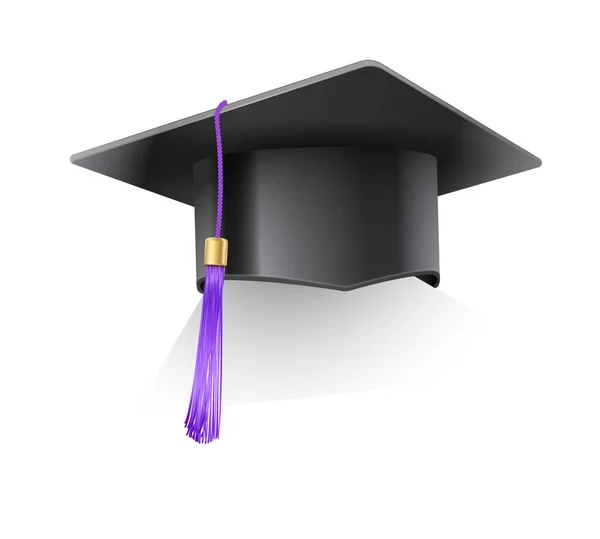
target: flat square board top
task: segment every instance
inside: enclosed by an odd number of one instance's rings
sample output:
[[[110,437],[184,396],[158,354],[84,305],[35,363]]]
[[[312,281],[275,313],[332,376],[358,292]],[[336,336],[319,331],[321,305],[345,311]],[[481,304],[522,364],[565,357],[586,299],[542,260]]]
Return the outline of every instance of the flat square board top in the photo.
[[[540,159],[427,92],[378,62],[363,61],[306,80],[227,105],[221,115],[224,155],[262,149],[333,146],[387,146],[430,153],[438,159],[438,192],[444,194],[541,166]],[[70,160],[75,164],[188,204],[193,204],[193,163],[215,155],[214,109],[203,113],[73,155]]]

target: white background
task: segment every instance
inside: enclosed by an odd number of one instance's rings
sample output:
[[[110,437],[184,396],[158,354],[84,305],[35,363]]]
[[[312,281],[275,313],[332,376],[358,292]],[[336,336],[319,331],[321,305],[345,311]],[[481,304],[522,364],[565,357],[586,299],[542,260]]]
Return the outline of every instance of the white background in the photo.
[[[159,2],[15,2],[0,8],[1,69],[0,314],[0,537],[461,537],[598,537],[600,533],[600,348],[598,344],[599,121],[598,33],[594,2],[520,2]],[[225,409],[221,441],[204,447],[184,437],[183,422],[191,377],[197,308],[192,208],[69,164],[73,153],[212,108],[223,98],[231,102],[364,59],[378,60],[543,159],[542,168],[439,198],[442,284],[436,291],[411,278],[347,294],[265,284],[226,283]]]

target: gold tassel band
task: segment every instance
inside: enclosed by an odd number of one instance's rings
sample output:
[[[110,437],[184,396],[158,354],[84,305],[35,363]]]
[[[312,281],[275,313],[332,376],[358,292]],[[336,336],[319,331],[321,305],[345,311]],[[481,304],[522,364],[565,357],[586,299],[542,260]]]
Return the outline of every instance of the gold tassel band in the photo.
[[[226,267],[228,259],[228,239],[212,237],[206,239],[205,243],[204,260],[205,265],[221,266]]]

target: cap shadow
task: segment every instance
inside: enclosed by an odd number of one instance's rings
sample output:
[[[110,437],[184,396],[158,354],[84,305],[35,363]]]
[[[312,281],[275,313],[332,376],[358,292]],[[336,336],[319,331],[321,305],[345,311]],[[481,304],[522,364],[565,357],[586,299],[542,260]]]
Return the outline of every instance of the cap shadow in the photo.
[[[464,337],[464,332],[454,330],[469,323],[473,313],[456,301],[414,277],[365,287],[351,292],[340,292],[316,288],[268,283],[227,281],[225,288],[224,312],[223,403],[229,405],[367,391],[391,385],[410,370],[425,361],[443,360],[453,342]],[[201,307],[201,302],[193,313],[158,373],[148,396],[153,405],[163,412],[172,407],[180,412],[187,407],[195,362]]]

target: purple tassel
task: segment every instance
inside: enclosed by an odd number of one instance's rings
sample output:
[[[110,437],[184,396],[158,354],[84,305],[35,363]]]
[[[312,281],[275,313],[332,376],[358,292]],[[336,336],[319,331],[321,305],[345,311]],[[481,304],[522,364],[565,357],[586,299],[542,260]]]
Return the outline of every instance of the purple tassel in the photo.
[[[222,365],[222,307],[225,267],[207,265],[205,275],[204,294],[201,312],[200,330],[196,362],[191,398],[185,423],[187,430],[187,435],[199,443],[208,443],[219,438],[221,413]]]
[[[210,249],[209,244],[215,246],[213,240],[217,240],[217,260],[207,263],[207,254],[205,250],[205,271],[204,294],[201,312],[201,321],[193,385],[185,425],[189,437],[199,443],[209,443],[219,438],[221,413],[222,373],[222,314],[223,292],[227,251],[227,240],[220,240],[223,210],[223,158],[220,125],[220,114],[227,101],[222,101],[217,108],[214,119],[216,140],[218,184],[216,231],[215,238],[208,238],[206,247]]]

